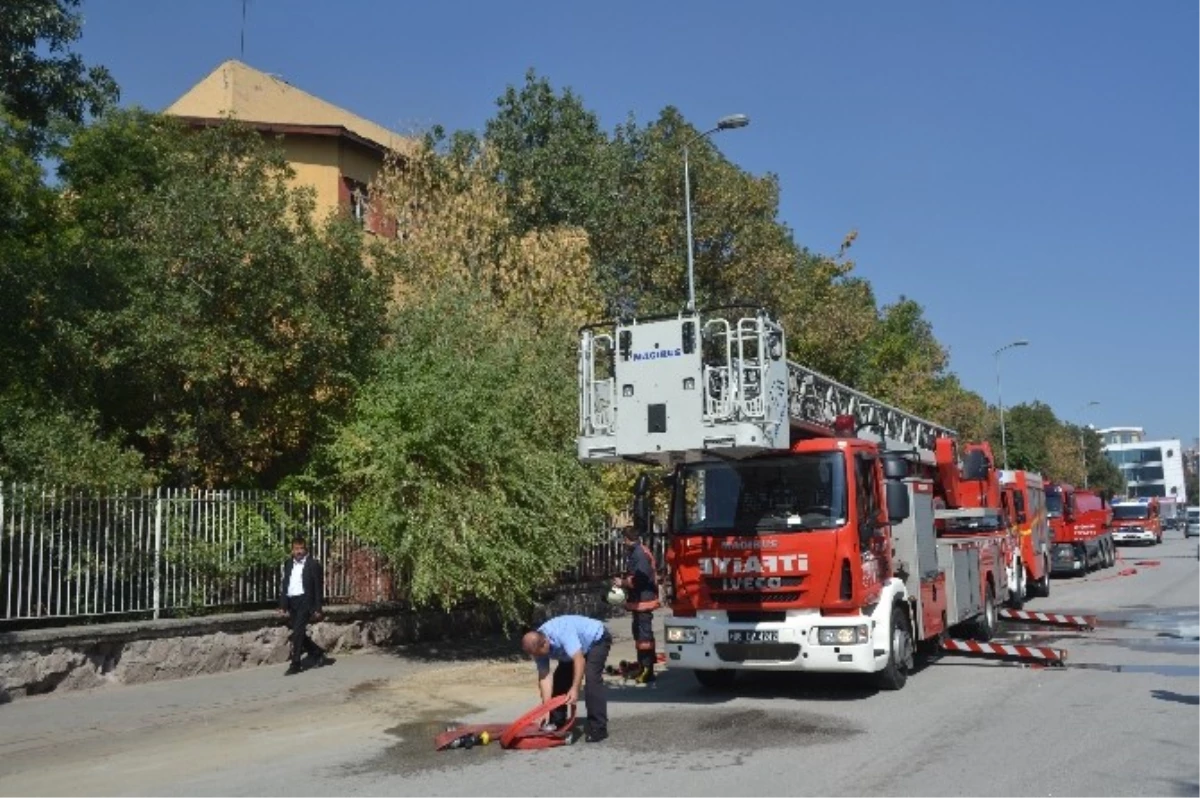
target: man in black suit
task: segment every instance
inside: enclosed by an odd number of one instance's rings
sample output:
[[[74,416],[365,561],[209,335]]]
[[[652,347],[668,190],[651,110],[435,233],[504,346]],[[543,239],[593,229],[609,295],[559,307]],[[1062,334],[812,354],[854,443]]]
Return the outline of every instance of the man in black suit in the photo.
[[[306,628],[310,620],[317,621],[322,620],[323,580],[322,567],[316,559],[308,556],[306,540],[298,535],[291,541],[292,556],[285,566],[280,595],[279,614],[290,615],[291,629],[291,664],[285,675],[298,674],[302,669],[302,655],[307,652],[317,667],[334,663],[308,635]]]

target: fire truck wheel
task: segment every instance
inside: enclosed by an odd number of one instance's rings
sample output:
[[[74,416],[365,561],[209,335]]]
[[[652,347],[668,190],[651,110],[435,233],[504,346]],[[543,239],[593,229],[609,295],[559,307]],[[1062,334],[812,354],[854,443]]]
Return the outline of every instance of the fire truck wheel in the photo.
[[[883,690],[898,690],[904,687],[913,664],[913,643],[907,615],[902,606],[897,605],[892,608],[891,621],[889,657],[886,667],[876,675],[877,686]]]
[[[736,671],[727,669],[709,671],[699,670],[693,671],[696,679],[704,688],[712,690],[728,690],[732,688],[737,676]]]
[[[989,582],[987,586],[983,610],[975,621],[974,630],[974,637],[980,641],[989,641],[994,637],[997,629],[997,612],[994,586]]]

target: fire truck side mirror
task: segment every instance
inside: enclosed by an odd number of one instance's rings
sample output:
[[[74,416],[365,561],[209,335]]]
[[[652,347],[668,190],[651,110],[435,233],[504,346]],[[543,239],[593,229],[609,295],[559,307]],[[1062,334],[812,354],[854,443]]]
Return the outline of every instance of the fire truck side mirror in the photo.
[[[898,480],[906,478],[910,475],[910,465],[908,460],[902,457],[891,455],[885,455],[882,459],[884,477],[889,480]]]
[[[649,506],[650,480],[648,474],[640,473],[635,481],[632,509],[633,523],[639,534],[646,534],[649,530]]]
[[[897,523],[907,519],[910,513],[909,495],[907,486],[901,482],[889,480],[886,484],[886,500],[889,523]]]

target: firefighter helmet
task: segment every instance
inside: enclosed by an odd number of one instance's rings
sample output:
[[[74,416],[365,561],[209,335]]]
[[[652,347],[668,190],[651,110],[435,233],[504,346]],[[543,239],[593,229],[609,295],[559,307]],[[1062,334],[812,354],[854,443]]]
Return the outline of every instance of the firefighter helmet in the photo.
[[[613,584],[610,588],[605,598],[607,603],[614,606],[619,606],[624,604],[627,599],[625,591],[619,586]]]

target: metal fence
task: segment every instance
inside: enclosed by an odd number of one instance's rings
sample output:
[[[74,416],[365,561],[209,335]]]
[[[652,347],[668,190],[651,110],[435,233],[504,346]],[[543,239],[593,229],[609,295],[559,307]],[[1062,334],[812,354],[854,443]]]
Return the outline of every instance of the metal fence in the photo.
[[[606,539],[583,551],[577,564],[563,572],[559,579],[559,583],[586,583],[606,580],[624,571],[626,558],[626,550],[620,534],[620,527],[614,527],[610,531]],[[660,574],[664,572],[667,544],[666,535],[656,534],[645,542],[655,559]]]
[[[351,597],[354,570],[378,570],[381,566],[354,537],[336,529],[345,507],[286,494],[261,491],[209,491],[160,488],[152,491],[118,492],[0,484],[0,620],[176,613],[265,604],[278,596],[281,567],[290,535],[302,530],[313,552],[326,566],[326,593],[333,600]]]
[[[346,504],[269,491],[216,491],[162,488],[143,491],[84,490],[0,483],[0,621],[33,624],[54,619],[160,617],[267,605],[277,597],[290,536],[300,531],[325,569],[325,597],[330,603],[383,601],[396,598],[396,586],[383,557],[344,527]],[[558,576],[559,585],[600,581],[623,570],[624,550],[616,531],[582,552],[578,563]],[[665,554],[663,540],[657,536],[650,544],[661,567]]]

